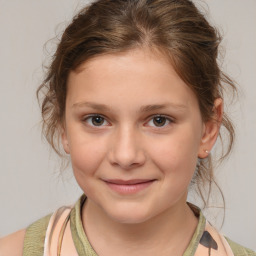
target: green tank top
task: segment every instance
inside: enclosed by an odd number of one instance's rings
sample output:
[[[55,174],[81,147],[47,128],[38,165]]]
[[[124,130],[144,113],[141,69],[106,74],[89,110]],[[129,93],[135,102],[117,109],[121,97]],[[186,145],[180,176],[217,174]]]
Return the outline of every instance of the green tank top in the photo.
[[[98,256],[88,240],[83,228],[81,217],[81,212],[82,206],[86,198],[83,194],[72,209],[70,215],[70,223],[72,236],[77,252],[79,256]],[[48,225],[51,215],[51,214],[41,219],[40,219],[32,224],[27,228],[25,237],[24,241],[23,256],[43,256],[44,252],[44,244],[45,236]],[[205,228],[205,224],[206,220],[201,211],[199,209],[198,214],[199,221],[198,225],[190,242],[188,247],[183,255],[184,256],[193,256],[197,248]],[[256,256],[256,253],[251,250],[244,247],[226,238],[235,256]]]

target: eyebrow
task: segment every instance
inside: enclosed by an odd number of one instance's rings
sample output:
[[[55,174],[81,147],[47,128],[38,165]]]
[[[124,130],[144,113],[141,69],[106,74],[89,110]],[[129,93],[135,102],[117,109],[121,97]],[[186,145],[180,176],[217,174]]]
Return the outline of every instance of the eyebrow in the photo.
[[[187,107],[186,105],[182,104],[171,103],[168,103],[164,104],[155,104],[145,105],[140,107],[139,112],[149,112],[166,108],[171,107],[179,109],[186,109]],[[72,105],[72,108],[88,107],[98,111],[103,111],[110,112],[111,110],[111,108],[104,104],[95,103],[91,102],[80,102]]]

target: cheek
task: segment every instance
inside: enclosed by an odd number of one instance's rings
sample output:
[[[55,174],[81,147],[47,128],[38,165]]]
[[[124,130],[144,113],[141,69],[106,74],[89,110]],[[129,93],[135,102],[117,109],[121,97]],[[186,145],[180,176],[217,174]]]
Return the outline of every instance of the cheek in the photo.
[[[79,177],[80,176],[90,176],[94,175],[104,158],[106,150],[106,144],[104,140],[97,139],[95,136],[75,136],[71,138],[70,139],[70,153],[73,169],[75,176]]]
[[[151,148],[150,154],[152,157],[153,162],[157,165],[162,172],[164,176],[169,176],[177,181],[177,180],[184,181],[185,183],[189,182],[194,172],[196,164],[197,158],[197,152],[199,144],[193,133],[188,131],[187,133],[180,133],[173,135],[168,136],[157,143],[154,143],[154,147]]]

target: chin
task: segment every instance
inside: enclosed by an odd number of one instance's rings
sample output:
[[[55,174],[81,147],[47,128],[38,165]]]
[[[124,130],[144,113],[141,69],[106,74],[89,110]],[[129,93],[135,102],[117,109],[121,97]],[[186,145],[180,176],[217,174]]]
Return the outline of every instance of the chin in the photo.
[[[122,209],[113,208],[114,210],[114,212],[112,211],[108,213],[108,215],[110,218],[116,222],[124,224],[137,224],[145,222],[154,216],[151,215],[153,214],[150,214],[144,210],[137,209],[140,207],[136,207],[138,208],[134,210],[135,209],[120,208]]]
[[[146,222],[146,221],[151,218],[150,217],[138,216],[135,215],[131,216],[125,215],[127,216],[113,216],[113,220],[116,222],[120,223],[121,224],[138,224]]]

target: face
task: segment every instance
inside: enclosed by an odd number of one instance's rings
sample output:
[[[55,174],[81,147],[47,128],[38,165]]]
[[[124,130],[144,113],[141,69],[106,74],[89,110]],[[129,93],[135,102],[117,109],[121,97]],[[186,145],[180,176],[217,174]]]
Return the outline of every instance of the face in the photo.
[[[65,151],[71,155],[72,166],[76,180],[88,198],[88,204],[94,205],[110,218],[121,223],[139,223],[178,206],[185,207],[186,202],[187,190],[195,169],[197,158],[203,147],[202,139],[205,132],[205,125],[202,121],[197,100],[193,92],[181,79],[174,70],[170,63],[163,57],[143,50],[133,50],[120,54],[99,56],[86,62],[80,66],[79,70],[71,72],[68,81],[68,89],[66,102],[65,125],[62,140]]]

